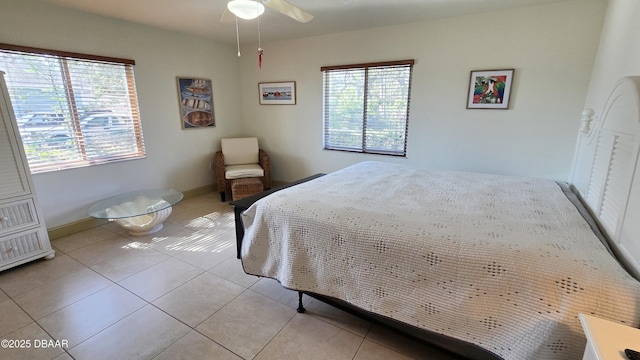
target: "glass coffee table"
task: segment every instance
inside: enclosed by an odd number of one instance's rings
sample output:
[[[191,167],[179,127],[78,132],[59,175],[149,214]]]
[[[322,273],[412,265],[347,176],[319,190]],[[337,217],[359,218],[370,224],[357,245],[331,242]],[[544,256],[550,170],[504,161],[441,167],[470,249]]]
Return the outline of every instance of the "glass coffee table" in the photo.
[[[155,233],[163,228],[163,223],[172,212],[172,207],[183,199],[183,194],[174,190],[158,189],[150,189],[130,192],[104,199],[94,204],[87,209],[87,214],[93,218],[104,219],[108,219],[117,223],[124,228],[128,230],[130,235],[135,236],[141,236]]]

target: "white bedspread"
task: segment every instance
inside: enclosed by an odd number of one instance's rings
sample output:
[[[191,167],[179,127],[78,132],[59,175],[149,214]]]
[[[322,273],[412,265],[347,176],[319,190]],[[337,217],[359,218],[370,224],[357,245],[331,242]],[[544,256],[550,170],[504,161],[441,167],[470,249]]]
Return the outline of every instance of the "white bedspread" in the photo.
[[[586,342],[578,318],[578,313],[585,313],[637,327],[640,322],[640,283],[629,275],[608,252],[555,182],[548,180],[414,169],[406,166],[374,162],[365,162],[275,193],[257,202],[243,214],[245,234],[242,250],[242,261],[246,273],[275,278],[288,288],[312,292],[344,300],[363,309],[429,330],[481,346],[506,359],[581,359]]]

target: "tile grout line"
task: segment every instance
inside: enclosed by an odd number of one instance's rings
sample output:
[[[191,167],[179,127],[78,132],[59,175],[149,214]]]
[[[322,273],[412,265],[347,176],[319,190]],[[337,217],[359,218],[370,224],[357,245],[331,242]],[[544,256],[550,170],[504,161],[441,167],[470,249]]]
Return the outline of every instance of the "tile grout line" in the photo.
[[[137,272],[126,277],[116,282],[99,273],[95,270],[88,266],[82,263],[67,253],[67,255],[75,261],[79,263],[104,278],[131,294],[143,301],[145,303],[142,307],[113,323],[86,339],[80,342],[73,347],[75,348],[104,331],[119,323],[148,305],[152,306],[156,309],[176,320],[190,329],[195,331],[204,336],[205,335],[201,333],[196,329],[185,323],[179,319],[160,308],[152,302],[156,300],[167,294],[175,289],[173,289],[162,295],[150,301],[148,301],[137,294],[128,289],[123,286],[120,282],[142,272],[154,266],[169,260],[170,259],[174,259],[181,262],[194,267],[202,271],[179,286],[176,289],[184,284],[205,273],[209,270],[202,269],[170,254],[151,248],[148,249],[165,255],[169,257],[161,261]],[[191,331],[184,335],[179,338],[157,354],[154,358],[158,356],[165,351],[170,347],[189,333]],[[229,349],[216,342],[212,339],[209,339],[212,341],[238,356],[240,356]],[[188,229],[185,227],[174,223],[173,225],[179,227],[183,229]],[[132,240],[131,238],[122,236],[127,239]],[[71,356],[71,355],[67,350],[66,352]],[[179,230],[174,233],[176,233],[182,230]],[[72,305],[70,304],[64,307]],[[37,325],[41,327],[39,323]],[[234,299],[238,297],[236,296]],[[62,309],[56,310],[58,311]]]
[[[295,308],[279,300],[270,297],[251,289],[257,282],[254,282],[247,286],[240,284],[240,277],[236,277],[238,282],[231,280],[224,276],[212,272],[213,269],[232,259],[231,257],[221,261],[207,269],[200,267],[178,257],[174,253],[170,252],[166,253],[152,248],[148,249],[168,257],[141,270],[135,272],[118,281],[112,280],[103,275],[91,267],[84,264],[68,253],[58,249],[55,250],[66,255],[75,262],[81,264],[83,268],[88,268],[92,271],[108,281],[109,285],[83,297],[53,312],[54,313],[77,303],[115,284],[122,290],[138,299],[142,301],[142,305],[132,312],[105,327],[88,338],[75,345],[74,348],[82,344],[91,339],[143,309],[150,305],[163,314],[168,316],[172,319],[185,326],[188,330],[184,335],[180,336],[154,355],[154,359],[160,356],[177,343],[183,339],[192,331],[240,358],[245,358],[235,352],[202,333],[202,332],[196,328],[216,314],[218,314],[230,304],[248,291],[265,297],[276,302],[294,309]],[[205,319],[192,326],[177,318],[153,303],[159,299],[186,284],[205,273],[213,275],[243,288],[242,291],[232,297]],[[174,259],[198,269],[199,273],[189,278],[176,287],[159,296],[154,299],[148,301],[122,285],[121,282],[154,266],[162,263],[170,259]],[[331,318],[324,318],[310,314],[301,314],[302,316],[308,315],[327,324],[348,332],[361,338],[359,345],[352,359],[356,359],[369,335],[372,333],[373,326],[369,323],[366,333],[362,336],[353,331],[327,321]],[[252,358],[256,358],[265,351],[266,347],[273,343],[273,341],[295,318],[299,314],[295,313],[286,322]],[[41,324],[29,314],[8,295],[4,290],[0,289],[1,292],[6,294],[8,298],[16,305],[45,333],[52,338],[51,334],[40,325]],[[190,206],[185,204],[185,208],[194,209],[201,211],[209,211],[209,214],[200,217],[205,217],[211,214],[211,209]],[[394,352],[404,356],[410,357],[388,346],[369,339],[369,340]],[[193,230],[185,226],[183,221],[171,224],[182,231],[184,229]],[[136,241],[121,234],[116,233],[109,229],[105,229],[115,234],[132,241]],[[72,358],[74,358],[69,351],[73,349],[65,349],[64,352]],[[303,303],[307,304],[314,299],[306,295],[307,300]],[[213,212],[219,213],[225,216],[230,215],[218,210],[213,210]],[[212,231],[225,229],[216,226]],[[229,272],[230,278],[236,273]],[[92,245],[88,245],[72,251],[81,249]],[[209,220],[218,221],[215,219],[208,218]],[[50,315],[43,315],[41,319]]]
[[[159,310],[190,328],[191,330],[196,332],[206,338],[218,345],[237,356],[244,359],[242,356],[236,353],[232,350],[212,339],[198,330],[197,327],[206,321],[224,308],[230,303],[236,299],[245,292],[250,291],[249,287],[244,290],[230,300],[208,317],[197,325],[193,327],[172,315],[168,313],[164,310],[158,307],[154,303],[149,304],[153,306]],[[174,342],[155,357],[162,355],[161,354],[185,336],[189,334],[187,333]]]

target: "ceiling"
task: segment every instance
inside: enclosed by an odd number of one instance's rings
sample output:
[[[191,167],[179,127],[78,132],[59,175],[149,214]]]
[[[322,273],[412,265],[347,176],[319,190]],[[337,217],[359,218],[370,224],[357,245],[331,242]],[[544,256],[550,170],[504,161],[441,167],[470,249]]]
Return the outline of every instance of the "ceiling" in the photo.
[[[269,8],[265,12],[260,18],[260,33],[262,43],[267,42],[393,25],[485,12],[489,13],[498,10],[560,2],[565,0],[287,0],[291,3],[312,14],[314,19],[304,24],[298,22]],[[36,0],[43,2],[165,29],[192,34],[235,45],[236,40],[235,23],[221,23],[219,20],[226,6],[227,0]],[[258,43],[258,20],[239,20],[241,43]]]

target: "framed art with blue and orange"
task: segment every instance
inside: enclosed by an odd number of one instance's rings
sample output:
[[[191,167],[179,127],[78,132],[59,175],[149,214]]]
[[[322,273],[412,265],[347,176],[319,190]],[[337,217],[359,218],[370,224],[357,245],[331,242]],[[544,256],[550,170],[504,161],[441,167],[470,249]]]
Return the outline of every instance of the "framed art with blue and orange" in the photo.
[[[471,71],[468,94],[467,109],[508,109],[510,99],[512,82],[514,73],[514,69],[505,69],[501,70],[475,70]]]

